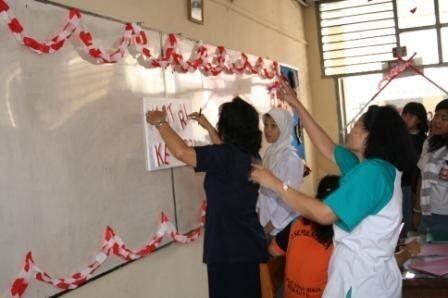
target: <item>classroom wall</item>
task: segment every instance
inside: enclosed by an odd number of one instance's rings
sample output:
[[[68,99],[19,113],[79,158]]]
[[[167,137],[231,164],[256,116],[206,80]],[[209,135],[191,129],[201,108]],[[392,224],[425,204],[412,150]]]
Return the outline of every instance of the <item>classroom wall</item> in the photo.
[[[188,21],[187,0],[168,0],[160,1],[152,0],[142,1],[136,0],[120,1],[98,0],[55,0],[55,2],[123,20],[141,22],[147,27],[164,32],[174,32],[196,40],[202,40],[206,43],[216,45],[222,45],[228,48],[275,60],[298,69],[300,77],[300,97],[307,106],[311,103],[311,91],[308,79],[307,46],[304,27],[304,8],[295,1],[291,0],[205,0],[204,26]],[[307,145],[307,162],[314,169],[314,153]],[[303,190],[312,193],[314,180],[311,176]]]
[[[121,1],[99,0],[58,0],[55,2],[127,21],[143,22],[144,26],[164,32],[176,32],[190,38],[202,40],[206,43],[224,46],[231,49],[247,52],[252,54],[277,60],[298,69],[300,76],[300,97],[319,119],[326,129],[333,129],[335,113],[333,105],[327,105],[328,98],[333,98],[327,85],[332,83],[320,79],[320,64],[316,64],[317,48],[313,45],[316,41],[312,33],[305,35],[305,31],[314,28],[310,12],[304,13],[304,8],[291,0],[205,0],[205,22],[203,26],[188,21],[187,12],[187,1],[181,0],[135,0]],[[66,295],[66,297],[192,297],[196,298],[207,297],[207,287],[206,268],[201,263],[202,241],[184,246],[176,244],[170,246],[149,257],[127,266]],[[314,170],[302,189],[308,193],[313,193],[315,178],[326,169],[326,164],[319,159],[315,160],[315,155],[306,138],[307,163]],[[321,83],[325,88],[325,92],[321,90]],[[307,45],[308,37],[312,42]],[[307,50],[312,51],[307,57]]]
[[[201,239],[188,245],[178,245],[174,244],[157,251],[151,256],[144,258],[102,277],[81,287],[63,296],[69,298],[162,298],[208,298],[208,293],[206,268],[202,263],[202,237]]]

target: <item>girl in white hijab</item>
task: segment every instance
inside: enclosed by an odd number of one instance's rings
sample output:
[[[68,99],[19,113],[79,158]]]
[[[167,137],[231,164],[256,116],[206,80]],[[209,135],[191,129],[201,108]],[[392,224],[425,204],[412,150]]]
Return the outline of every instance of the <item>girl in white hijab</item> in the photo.
[[[279,178],[295,189],[299,189],[302,182],[304,166],[304,162],[297,154],[295,149],[292,145],[292,140],[293,126],[291,114],[286,110],[277,108],[273,108],[267,114],[263,115],[264,128],[264,132],[267,142],[271,144],[267,149],[263,157],[263,166],[271,170]],[[294,211],[280,198],[278,194],[261,186],[257,206],[261,225],[265,228],[265,232],[271,235],[275,235],[290,223],[290,222],[299,215]]]

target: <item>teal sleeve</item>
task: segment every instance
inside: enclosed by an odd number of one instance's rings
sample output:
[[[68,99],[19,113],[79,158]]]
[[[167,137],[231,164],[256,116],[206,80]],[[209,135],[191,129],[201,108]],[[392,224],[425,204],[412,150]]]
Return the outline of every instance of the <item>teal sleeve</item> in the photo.
[[[346,176],[342,178],[340,186],[336,191],[332,193],[325,199],[324,203],[331,208],[338,218],[336,224],[342,229],[348,232],[352,230],[364,219],[368,216],[379,212],[390,200],[393,194],[395,175],[395,171],[393,167],[374,161],[366,161],[361,164]]]
[[[343,175],[344,175],[359,164],[359,159],[349,150],[341,146],[336,146],[334,150],[334,157],[337,164],[342,174]]]

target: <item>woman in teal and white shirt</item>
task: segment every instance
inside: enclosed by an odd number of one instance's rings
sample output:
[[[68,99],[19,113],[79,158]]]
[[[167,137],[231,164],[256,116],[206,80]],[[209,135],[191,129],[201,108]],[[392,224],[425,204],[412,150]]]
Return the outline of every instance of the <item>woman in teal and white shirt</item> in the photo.
[[[323,297],[335,298],[339,297],[386,298],[401,297],[401,274],[394,256],[395,249],[399,235],[402,215],[401,171],[409,164],[415,163],[415,152],[408,150],[412,145],[405,124],[396,110],[391,107],[372,106],[356,123],[348,136],[346,148],[335,144],[316,122],[297,99],[293,91],[283,82],[278,93],[279,97],[287,101],[298,114],[313,143],[325,157],[338,165],[342,175],[339,189],[332,193],[323,202],[292,189],[266,169],[260,166],[254,165],[251,178],[262,185],[278,192],[286,203],[305,217],[321,224],[334,224],[334,252],[330,261],[327,285]]]

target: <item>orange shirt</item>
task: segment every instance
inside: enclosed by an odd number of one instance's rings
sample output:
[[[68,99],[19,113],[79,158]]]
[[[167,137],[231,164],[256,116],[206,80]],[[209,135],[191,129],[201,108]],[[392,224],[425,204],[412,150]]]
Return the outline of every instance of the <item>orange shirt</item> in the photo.
[[[293,223],[291,227],[286,255],[284,290],[284,298],[314,298],[321,297],[326,286],[328,265],[333,249],[332,244],[327,248],[316,239],[311,225],[305,225],[300,218]],[[274,247],[280,253],[285,253],[277,244],[274,238]]]

